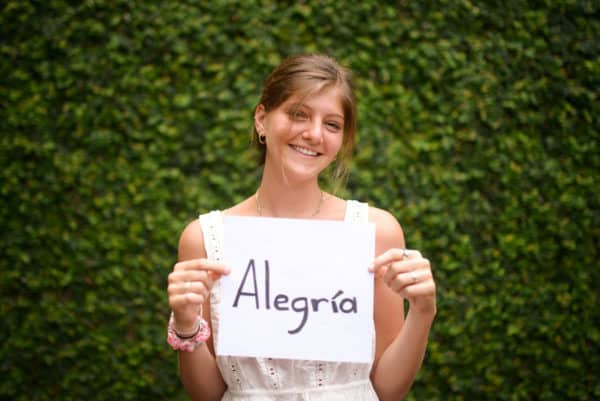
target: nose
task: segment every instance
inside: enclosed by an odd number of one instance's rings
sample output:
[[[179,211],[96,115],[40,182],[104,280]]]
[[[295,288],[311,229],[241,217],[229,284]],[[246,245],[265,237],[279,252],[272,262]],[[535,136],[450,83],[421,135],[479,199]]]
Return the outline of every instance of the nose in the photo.
[[[323,127],[320,121],[313,121],[303,130],[302,137],[306,140],[312,143],[318,144],[322,142],[323,136]]]

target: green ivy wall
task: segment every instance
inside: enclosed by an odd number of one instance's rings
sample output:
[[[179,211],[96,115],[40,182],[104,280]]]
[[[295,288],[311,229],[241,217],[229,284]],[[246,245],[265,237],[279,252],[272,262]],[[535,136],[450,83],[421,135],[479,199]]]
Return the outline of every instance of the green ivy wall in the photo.
[[[178,234],[198,213],[237,202],[255,191],[260,172],[249,144],[253,110],[264,78],[285,56],[303,52],[326,52],[355,71],[360,114],[358,147],[348,184],[341,194],[389,209],[403,225],[409,246],[420,250],[432,261],[439,290],[439,310],[424,366],[407,400],[599,400],[600,314],[599,290],[600,184],[600,8],[597,2],[584,0],[528,1],[300,1],[23,1],[9,0],[0,4],[0,295],[0,399],[17,401],[76,400],[186,400],[177,378],[175,353],[165,344],[166,278],[175,259]]]

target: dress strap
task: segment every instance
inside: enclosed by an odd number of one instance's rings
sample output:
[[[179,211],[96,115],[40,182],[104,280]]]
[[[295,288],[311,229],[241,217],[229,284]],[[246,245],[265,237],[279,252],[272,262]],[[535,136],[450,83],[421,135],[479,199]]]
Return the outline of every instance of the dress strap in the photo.
[[[355,200],[346,200],[346,209],[344,221],[352,223],[368,223],[368,203],[364,202],[360,202]]]
[[[205,247],[208,259],[216,261],[221,261],[223,252],[224,232],[222,220],[222,215],[220,211],[212,211],[210,212],[199,216],[200,223],[202,228]]]
[[[222,261],[224,238],[224,229],[221,211],[213,211],[200,215],[199,218],[202,230],[206,253],[209,260],[218,261]],[[213,333],[212,338],[214,348],[216,349],[217,343],[219,324],[219,314],[218,305],[220,301],[220,281],[218,280],[214,285],[210,293],[210,300],[211,324]]]

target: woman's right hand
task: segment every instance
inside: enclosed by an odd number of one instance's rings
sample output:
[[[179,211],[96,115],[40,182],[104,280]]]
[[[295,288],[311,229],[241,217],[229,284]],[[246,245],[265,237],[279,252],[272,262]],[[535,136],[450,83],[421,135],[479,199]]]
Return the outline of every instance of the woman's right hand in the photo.
[[[209,260],[204,258],[192,259],[176,263],[172,271],[168,277],[168,291],[169,303],[174,315],[175,321],[175,329],[179,332],[192,332],[195,328],[198,316],[204,303],[208,298],[215,281],[223,275],[229,274],[229,268],[222,263]]]

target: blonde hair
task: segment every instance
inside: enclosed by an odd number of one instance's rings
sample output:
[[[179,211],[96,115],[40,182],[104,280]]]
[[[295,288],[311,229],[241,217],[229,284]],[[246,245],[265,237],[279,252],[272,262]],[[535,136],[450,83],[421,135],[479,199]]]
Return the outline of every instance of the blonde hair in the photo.
[[[348,174],[348,166],[355,146],[357,125],[357,117],[356,102],[353,89],[351,72],[342,66],[334,59],[328,56],[317,54],[308,54],[289,57],[273,70],[264,83],[259,103],[268,112],[278,107],[294,95],[300,95],[300,99],[305,99],[312,94],[334,87],[338,88],[341,95],[342,106],[344,115],[344,135],[342,145],[337,158],[332,167],[331,179],[337,188],[344,184]],[[266,147],[258,141],[258,133],[254,127],[252,140],[261,153],[261,163],[265,162]]]

